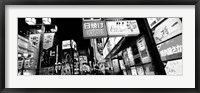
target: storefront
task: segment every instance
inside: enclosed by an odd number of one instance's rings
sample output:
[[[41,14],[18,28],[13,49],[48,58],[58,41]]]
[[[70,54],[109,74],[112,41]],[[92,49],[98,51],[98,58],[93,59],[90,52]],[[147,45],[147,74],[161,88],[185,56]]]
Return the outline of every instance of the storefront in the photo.
[[[35,75],[36,73],[36,71],[38,63],[38,48],[34,45],[31,44],[29,40],[19,35],[18,36],[18,75]]]
[[[157,47],[161,60],[165,67],[164,68],[167,75],[182,75],[183,71],[182,73],[183,66],[182,59],[182,30],[183,30],[181,18],[163,18],[163,21],[161,22],[156,22],[159,24],[156,26],[152,27],[151,32],[152,30],[153,37],[155,41],[155,43]],[[151,19],[146,19],[149,20]],[[156,20],[155,18],[154,20]],[[151,23],[150,21],[149,23]]]
[[[123,31],[118,30],[126,27],[122,26],[124,22],[128,21],[133,22],[129,20],[121,21],[116,21],[114,22],[118,25],[114,27],[119,29],[117,30],[116,28],[117,34],[113,33],[116,32],[113,30],[108,33],[108,39],[103,50],[104,57],[107,59],[110,59],[110,61],[115,74],[121,71],[122,71],[124,75],[166,75],[164,74],[171,75],[182,75],[182,34],[181,36],[182,30],[182,24],[180,19],[178,18],[150,18],[150,22],[148,18],[146,19],[136,19],[136,20],[135,24],[139,20],[140,20],[138,24],[138,25],[131,24],[136,28],[132,31],[135,33],[133,35],[129,34],[124,35]],[[123,37],[118,40],[118,42],[115,42],[114,38],[121,35]],[[109,24],[107,24],[107,29],[108,27],[111,31]],[[139,31],[139,32],[135,31],[137,27]]]

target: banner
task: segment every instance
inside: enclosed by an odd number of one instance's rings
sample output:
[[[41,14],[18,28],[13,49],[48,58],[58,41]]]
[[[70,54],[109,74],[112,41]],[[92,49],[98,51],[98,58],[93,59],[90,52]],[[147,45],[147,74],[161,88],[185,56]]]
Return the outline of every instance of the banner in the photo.
[[[111,36],[137,36],[139,33],[140,35],[140,33],[137,22],[135,21],[137,20],[124,20],[122,21],[108,21],[106,22],[107,26],[108,35]]]
[[[43,47],[43,49],[48,49],[53,46],[54,34],[56,33],[44,33]]]
[[[29,36],[29,40],[32,46],[33,45],[34,45],[38,48],[39,48],[40,40],[40,34],[30,34]]]
[[[105,21],[83,21],[83,37],[86,38],[91,38],[106,37],[107,36],[107,32],[105,26]]]

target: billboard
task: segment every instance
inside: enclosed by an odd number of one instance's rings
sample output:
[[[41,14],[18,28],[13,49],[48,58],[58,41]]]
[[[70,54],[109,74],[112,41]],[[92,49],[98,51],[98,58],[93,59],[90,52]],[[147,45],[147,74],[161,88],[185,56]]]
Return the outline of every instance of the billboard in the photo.
[[[108,34],[108,36],[137,36],[139,33],[140,35],[140,33],[137,22],[135,21],[137,20],[125,20],[121,21],[108,21],[106,22]]]
[[[178,18],[169,18],[166,20],[158,26],[157,26],[153,32],[154,32],[153,36],[156,43],[157,44],[167,40],[168,39],[169,39],[181,33],[182,33],[183,28],[182,27],[182,23],[180,19]]]
[[[182,58],[182,35],[180,35],[167,41],[158,45],[157,44],[157,48],[161,57],[161,60],[164,61],[165,61],[173,59]]]
[[[107,36],[107,32],[105,26],[105,21],[83,21],[83,37],[86,38],[93,38],[102,37],[106,37]]]

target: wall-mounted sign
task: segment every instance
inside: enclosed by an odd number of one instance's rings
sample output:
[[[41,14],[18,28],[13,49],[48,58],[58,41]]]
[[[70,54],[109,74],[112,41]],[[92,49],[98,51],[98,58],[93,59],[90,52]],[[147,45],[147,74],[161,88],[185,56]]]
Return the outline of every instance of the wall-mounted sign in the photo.
[[[166,74],[169,75],[182,75],[183,71],[183,66],[182,59],[178,60],[168,61],[165,67]]]
[[[108,35],[111,36],[137,36],[139,33],[140,35],[140,33],[137,22],[135,21],[137,20],[124,20],[122,21],[108,21],[106,22],[107,26]]]
[[[158,26],[155,28],[153,37],[154,37],[156,44],[157,44],[173,37],[181,33],[182,33],[183,28],[182,27],[182,23],[180,19],[178,18],[169,18],[166,20]]]
[[[106,37],[107,36],[107,32],[105,26],[105,21],[83,21],[83,37],[86,38],[91,38]]]
[[[151,29],[156,25],[161,22],[164,18],[147,18],[148,23]]]
[[[151,57],[149,55],[148,49],[146,45],[146,43],[144,37],[141,38],[137,40],[137,45],[140,56],[140,57],[142,61],[142,63],[146,63],[151,62]]]
[[[164,61],[173,59],[182,58],[182,35],[180,35],[167,41],[158,45],[157,46],[159,52],[161,57],[161,60]]]
[[[70,44],[70,40],[64,40],[66,41],[62,41],[62,49],[70,49],[71,48]]]

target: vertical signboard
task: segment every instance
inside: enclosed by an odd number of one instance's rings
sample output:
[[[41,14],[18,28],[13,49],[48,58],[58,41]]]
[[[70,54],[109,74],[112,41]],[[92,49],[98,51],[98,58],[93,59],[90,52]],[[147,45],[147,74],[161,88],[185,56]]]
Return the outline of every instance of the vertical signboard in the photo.
[[[39,48],[40,36],[40,34],[30,34],[29,36],[29,40],[32,46],[33,45],[34,45],[38,48]]]
[[[137,45],[139,52],[140,57],[142,61],[142,63],[146,63],[151,62],[151,58],[149,54],[148,49],[146,45],[146,43],[144,37],[141,38],[137,40]]]
[[[137,22],[136,20],[124,20],[122,21],[108,21],[106,22],[108,34],[110,36],[137,36],[139,33],[140,35],[140,33]]]
[[[167,19],[162,23],[158,26],[157,26],[153,32],[154,32],[153,36],[156,43],[157,44],[167,40],[181,33],[182,33],[183,28],[182,27],[182,23],[180,19],[178,18],[169,18]]]
[[[48,49],[53,46],[54,36],[55,33],[45,33],[44,36],[43,45],[43,49]]]
[[[86,38],[93,38],[102,37],[106,37],[107,36],[107,32],[105,26],[105,21],[83,21],[83,37]]]

